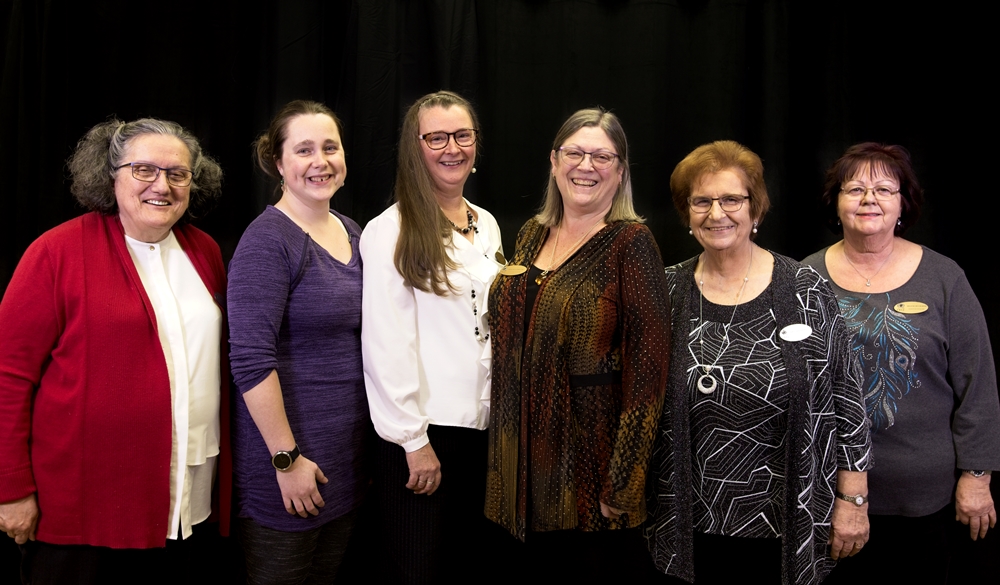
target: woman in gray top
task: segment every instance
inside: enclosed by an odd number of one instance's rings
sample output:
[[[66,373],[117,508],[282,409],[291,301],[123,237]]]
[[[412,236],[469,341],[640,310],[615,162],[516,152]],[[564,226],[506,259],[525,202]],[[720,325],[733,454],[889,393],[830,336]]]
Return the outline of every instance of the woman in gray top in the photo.
[[[972,540],[983,537],[997,522],[989,487],[991,470],[1000,468],[1000,408],[997,397],[996,374],[983,312],[963,272],[952,260],[900,237],[917,219],[923,195],[910,163],[909,153],[900,146],[865,143],[853,146],[828,170],[823,200],[829,227],[844,239],[804,260],[830,281],[854,341],[853,353],[863,366],[866,407],[871,423],[875,465],[869,473],[871,540],[864,553],[841,564],[830,577],[835,581],[859,582],[887,571],[902,580],[906,571],[926,582],[942,582],[947,572],[948,531],[955,519],[969,526]],[[918,549],[935,551],[916,562],[911,553]]]

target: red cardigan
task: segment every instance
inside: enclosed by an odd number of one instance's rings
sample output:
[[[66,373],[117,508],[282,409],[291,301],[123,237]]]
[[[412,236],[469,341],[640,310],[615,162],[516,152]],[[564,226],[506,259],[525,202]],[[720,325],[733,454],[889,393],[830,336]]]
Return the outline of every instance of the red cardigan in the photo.
[[[94,213],[75,218],[43,234],[22,256],[0,306],[0,503],[37,493],[39,512],[37,539],[54,544],[82,544],[120,548],[164,547],[167,533],[172,424],[171,399],[167,367],[158,336],[155,314],[126,247],[123,228],[117,217]],[[207,234],[189,225],[172,230],[224,315],[225,271],[218,245]],[[222,419],[219,472],[222,506],[213,509],[227,531],[231,477],[228,420],[228,352],[222,347]]]

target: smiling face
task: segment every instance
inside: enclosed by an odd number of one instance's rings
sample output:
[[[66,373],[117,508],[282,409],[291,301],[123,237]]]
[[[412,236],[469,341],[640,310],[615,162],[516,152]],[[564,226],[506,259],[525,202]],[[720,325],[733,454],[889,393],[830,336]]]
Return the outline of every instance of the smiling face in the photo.
[[[460,197],[476,159],[476,144],[463,148],[450,136],[448,142],[444,149],[434,150],[429,147],[424,140],[419,140],[424,163],[430,174],[436,195],[447,198]],[[462,129],[471,129],[475,127],[469,114],[462,106],[453,106],[445,108],[437,105],[420,110],[418,117],[419,136],[434,132],[452,133]]]
[[[900,194],[896,193],[886,200],[877,199],[871,188],[878,187],[886,187],[891,191],[898,191],[900,187],[898,179],[881,169],[875,168],[870,165],[861,166],[853,177],[841,185],[842,190],[838,198],[838,215],[846,237],[861,236],[877,236],[892,237],[901,212]],[[860,187],[869,189],[860,199],[847,196],[844,192],[853,187]]]
[[[284,181],[283,197],[290,196],[308,205],[329,205],[329,201],[345,181],[347,169],[339,131],[333,119],[324,114],[303,114],[290,119],[286,126],[281,158],[276,161],[276,166]]]
[[[139,181],[133,177],[131,168],[127,166],[116,171],[114,190],[120,219],[127,235],[137,240],[151,243],[163,240],[177,221],[182,218],[189,204],[190,186],[178,187],[168,184],[165,171],[161,171],[153,182]],[[155,134],[141,134],[129,142],[120,164],[135,163],[145,163],[168,169],[179,168],[191,170],[190,153],[182,141],[174,136]]]
[[[616,159],[608,169],[594,169],[591,156],[585,156],[579,165],[573,165],[564,160],[564,156],[558,150],[550,153],[551,170],[561,195],[564,209],[578,214],[605,213],[610,209],[614,196],[622,182],[623,168],[620,161]],[[614,145],[602,128],[595,126],[585,126],[573,134],[560,146],[586,152],[605,152],[617,155]]]
[[[733,212],[723,211],[718,201],[714,201],[708,213],[696,213],[688,207],[688,216],[692,233],[706,251],[713,252],[730,251],[749,244],[754,220],[751,216],[749,200],[744,200],[740,210]],[[691,192],[691,198],[699,197],[718,198],[726,196],[744,197],[748,195],[741,172],[730,169],[703,175],[695,182]]]

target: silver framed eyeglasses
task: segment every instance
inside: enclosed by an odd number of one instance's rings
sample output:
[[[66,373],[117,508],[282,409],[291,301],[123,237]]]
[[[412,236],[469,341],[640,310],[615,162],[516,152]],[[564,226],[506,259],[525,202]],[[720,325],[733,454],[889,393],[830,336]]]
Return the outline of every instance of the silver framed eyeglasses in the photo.
[[[603,170],[611,167],[619,156],[614,153],[606,151],[599,151],[589,152],[583,151],[577,148],[564,146],[557,149],[562,155],[564,162],[571,166],[577,166],[581,164],[586,156],[590,156],[592,167]]]
[[[741,209],[745,200],[750,199],[750,196],[729,195],[714,198],[703,196],[688,197],[688,203],[692,211],[699,213],[706,213],[710,211],[714,202],[718,202],[721,209],[726,212],[735,212]]]
[[[846,197],[852,199],[863,199],[869,191],[873,192],[876,199],[881,200],[889,200],[901,191],[898,189],[892,190],[890,187],[882,185],[869,188],[864,186],[854,185],[842,189],[840,193]]]
[[[166,179],[169,185],[176,187],[185,187],[191,184],[193,176],[193,172],[183,168],[164,168],[148,163],[138,163],[134,162],[124,164],[117,167],[113,170],[117,170],[127,167],[131,167],[131,171],[133,178],[145,182],[155,182],[162,170],[165,174]]]
[[[440,150],[446,148],[449,142],[449,138],[454,138],[456,145],[463,147],[468,147],[476,144],[477,134],[477,129],[465,128],[450,133],[441,131],[427,133],[418,136],[418,138],[424,141],[431,150]]]

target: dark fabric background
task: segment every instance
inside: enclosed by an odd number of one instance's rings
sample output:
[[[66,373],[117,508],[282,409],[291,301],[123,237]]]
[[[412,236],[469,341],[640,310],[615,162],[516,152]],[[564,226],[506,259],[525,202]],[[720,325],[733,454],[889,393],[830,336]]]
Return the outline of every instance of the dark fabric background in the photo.
[[[928,196],[921,221],[907,236],[956,260],[966,271],[987,314],[997,353],[1000,312],[997,304],[991,198],[970,192],[991,180],[984,146],[997,127],[995,99],[983,72],[995,69],[993,38],[978,7],[937,3],[836,1],[788,2],[761,0],[492,0],[391,0],[250,2],[211,0],[146,3],[117,0],[0,0],[3,36],[0,81],[0,291],[4,289],[23,250],[44,231],[82,212],[69,193],[65,162],[81,134],[112,114],[126,120],[148,115],[174,120],[188,127],[225,169],[224,196],[218,209],[197,224],[218,240],[228,261],[245,227],[273,197],[275,185],[252,166],[250,145],[279,107],[293,98],[325,101],[345,120],[348,176],[333,205],[363,225],[388,205],[401,115],[412,100],[429,91],[451,88],[473,100],[482,121],[481,159],[466,191],[469,198],[495,213],[509,250],[519,227],[536,209],[547,175],[550,143],[561,122],[576,109],[599,104],[616,111],[630,138],[636,207],[647,218],[668,265],[692,256],[700,249],[680,223],[670,201],[669,174],[685,153],[710,140],[735,138],[763,158],[773,210],[762,224],[758,244],[799,259],[836,239],[824,229],[815,208],[824,169],[852,143],[871,140],[902,144],[910,149]]]

